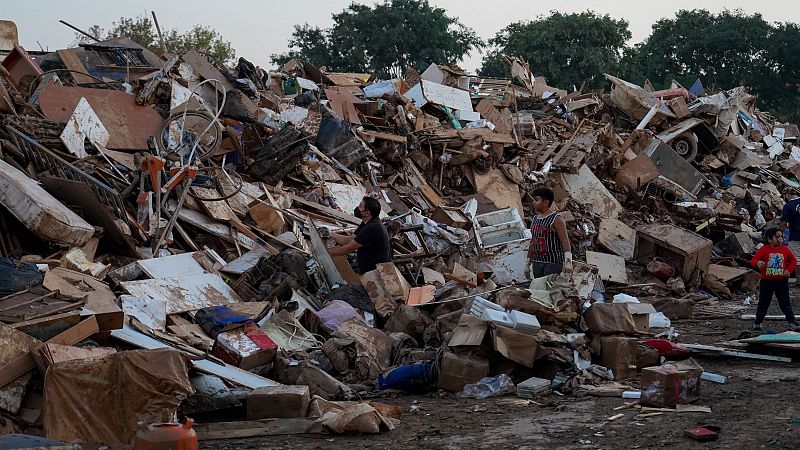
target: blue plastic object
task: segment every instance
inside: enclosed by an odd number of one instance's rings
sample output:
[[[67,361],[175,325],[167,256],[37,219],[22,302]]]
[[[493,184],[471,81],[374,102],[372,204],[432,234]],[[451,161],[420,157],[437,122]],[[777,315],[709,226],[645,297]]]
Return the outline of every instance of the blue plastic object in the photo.
[[[211,338],[215,338],[220,333],[240,326],[250,321],[249,318],[233,311],[227,306],[215,306],[199,309],[195,316],[195,320]]]
[[[400,366],[384,374],[379,375],[378,382],[378,386],[380,390],[392,389],[406,391],[420,390],[429,386],[435,381],[433,367],[433,361],[424,361]]]
[[[728,187],[732,186],[732,180],[733,176],[738,172],[734,171],[733,171],[723,176],[721,180],[722,184],[724,187]]]

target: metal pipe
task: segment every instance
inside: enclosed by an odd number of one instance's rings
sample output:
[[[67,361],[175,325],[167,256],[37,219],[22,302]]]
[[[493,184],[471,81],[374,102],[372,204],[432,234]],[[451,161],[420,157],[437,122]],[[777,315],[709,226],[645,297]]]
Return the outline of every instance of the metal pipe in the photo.
[[[72,25],[63,20],[59,20],[59,22],[80,33],[98,42],[102,40],[97,37],[92,35]]]

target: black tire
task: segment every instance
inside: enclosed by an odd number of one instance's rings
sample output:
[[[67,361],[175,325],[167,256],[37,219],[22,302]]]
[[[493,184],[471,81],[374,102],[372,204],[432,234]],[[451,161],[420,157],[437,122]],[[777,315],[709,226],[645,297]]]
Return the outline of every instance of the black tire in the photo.
[[[674,138],[669,144],[681,157],[690,162],[694,161],[698,152],[698,141],[695,134],[687,131]]]

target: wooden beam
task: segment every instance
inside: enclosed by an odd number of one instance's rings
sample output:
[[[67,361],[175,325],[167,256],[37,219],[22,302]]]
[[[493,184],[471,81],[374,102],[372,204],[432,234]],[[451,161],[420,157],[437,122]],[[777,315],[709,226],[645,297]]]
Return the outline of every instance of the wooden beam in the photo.
[[[323,433],[322,426],[314,427],[315,418],[277,418],[248,421],[207,423],[203,424],[194,424],[193,427],[200,441],[220,439],[236,439],[265,436],[286,435],[317,433]]]
[[[311,208],[324,214],[341,221],[357,225],[362,221],[351,214],[344,213],[314,202],[309,201],[303,198],[293,194],[289,194],[292,201],[304,206]]]

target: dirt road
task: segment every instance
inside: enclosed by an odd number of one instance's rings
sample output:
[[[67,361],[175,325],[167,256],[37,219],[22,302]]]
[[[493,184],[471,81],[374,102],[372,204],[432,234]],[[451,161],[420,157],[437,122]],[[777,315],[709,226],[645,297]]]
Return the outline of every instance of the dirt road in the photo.
[[[479,448],[548,449],[647,449],[658,448],[681,449],[800,449],[800,404],[798,395],[800,363],[782,363],[712,357],[696,357],[705,370],[727,376],[725,385],[704,381],[701,386],[701,397],[697,404],[711,407],[712,413],[670,413],[638,420],[635,409],[612,411],[626,401],[620,398],[581,397],[549,395],[527,402],[515,397],[475,400],[450,397],[440,398],[438,394],[407,396],[382,401],[403,406],[406,412],[399,427],[391,432],[374,435],[333,436],[329,435],[281,436],[254,439],[203,442],[200,448],[247,449],[369,448],[374,449],[422,448],[465,449]],[[681,333],[680,342],[709,344],[737,338],[751,323],[732,318],[701,321],[682,321],[674,324]],[[702,425],[716,425],[722,429],[717,442],[699,443],[684,436],[685,429]],[[784,322],[768,322],[777,332],[785,329]],[[626,415],[612,422],[605,420],[620,412]],[[780,314],[774,304],[769,314]],[[800,301],[795,301],[795,311],[800,311]]]

